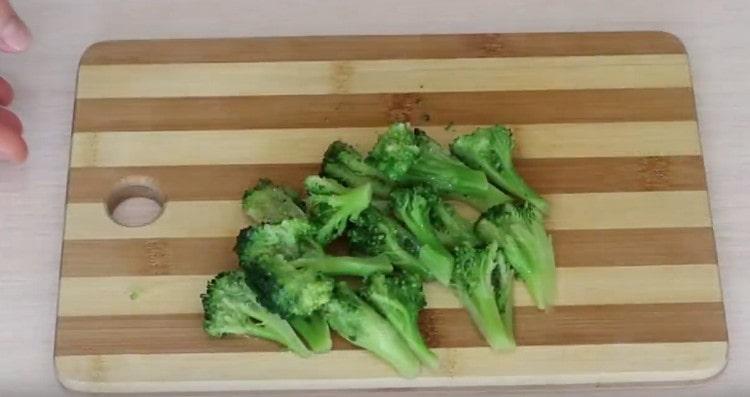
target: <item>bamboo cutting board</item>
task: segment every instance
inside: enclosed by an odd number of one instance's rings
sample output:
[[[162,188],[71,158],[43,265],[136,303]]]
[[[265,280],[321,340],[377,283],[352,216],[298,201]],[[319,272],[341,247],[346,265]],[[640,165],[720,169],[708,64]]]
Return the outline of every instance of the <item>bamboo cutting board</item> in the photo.
[[[284,38],[105,42],[94,45],[83,56],[79,73],[62,262],[55,360],[59,379],[72,390],[110,392],[556,385],[697,381],[716,375],[726,363],[727,333],[687,54],[677,37],[657,32]],[[505,123],[513,126],[519,142],[517,163],[521,174],[552,203],[548,226],[554,239],[559,271],[559,306],[547,314],[534,310],[523,288],[517,288],[517,351],[509,355],[490,351],[452,295],[437,286],[427,286],[428,307],[421,319],[429,343],[440,355],[441,369],[412,380],[399,379],[387,365],[338,339],[334,352],[304,360],[257,339],[210,340],[202,331],[199,296],[212,274],[237,266],[231,247],[244,220],[239,203],[243,190],[263,176],[298,187],[305,175],[315,173],[326,145],[339,138],[366,149],[390,121],[407,119],[444,143],[478,125]],[[164,211],[154,223],[141,227],[123,227],[110,218],[107,212],[132,195],[164,202]]]

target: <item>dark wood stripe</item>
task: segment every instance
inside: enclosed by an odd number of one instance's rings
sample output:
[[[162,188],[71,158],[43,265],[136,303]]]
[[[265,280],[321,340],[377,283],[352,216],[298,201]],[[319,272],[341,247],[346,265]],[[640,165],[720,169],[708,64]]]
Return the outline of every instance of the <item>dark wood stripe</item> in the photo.
[[[279,37],[271,38],[217,39],[192,40],[188,39],[141,41],[110,41],[93,44],[83,56],[81,63],[85,65],[106,64],[147,64],[172,63],[306,61],[384,59],[508,57],[596,55],[653,54],[674,54],[686,52],[679,38],[662,32],[585,32],[581,33],[535,33],[501,34],[380,36]]]
[[[62,277],[101,277],[169,275],[208,275],[235,268],[237,260],[232,250],[234,238],[187,238],[181,239],[76,240],[64,242]],[[717,263],[712,228],[671,228],[667,229],[584,230],[563,230],[551,232],[555,248],[557,265],[561,267],[606,266],[628,266],[706,264]],[[343,245],[339,245],[332,251],[342,253],[346,251]]]
[[[517,160],[517,166],[521,175],[542,194],[565,193],[706,190],[702,158],[698,156],[673,156],[668,157],[582,158]],[[109,195],[112,187],[123,178],[134,175],[148,176],[155,179],[170,200],[226,200],[239,199],[246,188],[254,184],[260,178],[267,178],[300,189],[305,176],[318,173],[319,164],[275,164],[271,165],[225,165],[150,167],[72,168],[70,175],[69,202],[101,202]],[[190,178],[191,183],[185,183],[186,176]]]
[[[549,345],[680,342],[727,341],[722,303],[689,303],[680,304],[584,306],[557,307],[549,314],[530,308],[518,308],[515,321],[517,343],[522,346]],[[201,327],[202,316],[198,314],[185,315],[86,317],[62,317],[58,319],[56,356],[98,354],[139,354],[278,351],[277,346],[270,342],[253,338],[236,338],[212,339],[206,336]],[[484,341],[463,309],[435,309],[423,311],[420,321],[429,346],[457,348],[486,346]],[[338,350],[353,349],[352,345],[337,336],[333,348]]]
[[[199,130],[261,128],[375,127],[385,125],[396,120],[409,120],[416,124],[444,126],[451,123],[462,124],[596,122],[695,120],[695,112],[692,88],[671,88],[667,89],[625,89],[477,92],[406,94],[306,95],[235,97],[90,99],[77,99],[74,131],[124,131]]]

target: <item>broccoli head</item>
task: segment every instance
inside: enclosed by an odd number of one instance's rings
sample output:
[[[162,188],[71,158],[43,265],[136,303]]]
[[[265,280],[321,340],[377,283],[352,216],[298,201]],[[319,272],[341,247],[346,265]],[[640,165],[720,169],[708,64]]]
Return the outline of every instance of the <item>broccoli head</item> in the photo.
[[[553,245],[550,237],[545,230],[543,216],[539,209],[528,203],[506,204],[494,207],[485,212],[478,220],[475,226],[476,234],[486,242],[497,242],[502,248],[508,261],[525,285],[538,308],[547,309],[553,307],[556,296],[556,269]]]
[[[297,192],[287,187],[277,185],[267,179],[260,179],[254,187],[246,191],[243,196],[242,205],[244,212],[256,223],[277,222],[289,218],[304,218],[305,214],[302,208],[303,204]]]
[[[338,282],[335,286],[332,299],[325,307],[325,317],[332,329],[353,344],[365,349],[387,362],[403,376],[409,378],[415,377],[419,374],[421,365],[404,340],[388,320],[383,317],[372,307],[361,298],[344,282]]]
[[[504,314],[498,306],[499,299],[497,285],[498,281],[505,280],[496,274],[496,268],[502,268],[501,273],[507,271],[507,265],[497,243],[493,242],[483,247],[460,246],[455,249],[456,262],[452,282],[459,299],[470,315],[474,323],[492,348],[498,350],[509,350],[516,348],[511,325],[502,320],[513,315],[509,312]],[[507,306],[502,310],[513,309]],[[500,291],[504,292],[501,285]]]
[[[420,130],[413,131],[407,123],[395,123],[389,127],[386,133],[382,134],[366,160],[370,164],[379,170],[391,180],[401,185],[425,184],[435,187],[441,194],[466,202],[482,211],[494,205],[510,201],[510,197],[489,183],[484,173],[468,167],[452,156],[436,142]]]
[[[415,236],[393,219],[372,206],[362,212],[359,217],[352,221],[352,225],[348,230],[348,234],[350,245],[353,251],[365,255],[378,256],[383,255],[387,257],[393,265],[415,273],[426,279],[442,278],[451,273],[451,262],[445,260],[444,256],[427,245],[420,243]]]
[[[530,203],[544,213],[548,212],[548,203],[528,185],[517,172],[513,164],[512,153],[515,146],[515,140],[510,130],[503,126],[488,127],[476,129],[473,133],[456,138],[450,146],[451,152],[470,167],[484,172],[492,183],[517,198]]]
[[[370,303],[388,320],[423,364],[430,368],[434,369],[439,366],[438,358],[427,346],[420,332],[418,321],[420,311],[426,306],[426,302],[421,278],[413,273],[405,272],[399,272],[388,275],[377,274],[366,279],[362,291],[363,296]]]
[[[289,323],[278,315],[270,311],[259,302],[257,294],[246,285],[244,272],[240,270],[234,270],[221,273],[208,282],[206,291],[201,296],[204,312],[203,328],[207,334],[213,337],[223,337],[227,335],[235,335],[261,338],[271,340],[284,346],[296,354],[303,357],[310,356],[310,352]]]
[[[432,265],[434,276],[441,282],[447,285],[450,281],[453,264],[453,259],[451,254],[442,243],[431,223],[430,214],[433,208],[440,199],[434,190],[424,185],[416,185],[414,186],[395,189],[391,194],[392,199],[391,204],[395,215],[417,239],[419,243],[432,249],[439,262]]]
[[[370,205],[372,197],[372,190],[370,182],[353,188],[344,187],[333,179],[317,176],[308,176],[305,181],[305,186],[308,194],[307,205],[310,222],[316,228],[315,237],[320,244],[326,244],[341,236],[349,220],[357,216]]]
[[[335,141],[330,145],[325,153],[322,166],[321,175],[335,179],[344,185],[350,187],[358,187],[369,183],[374,196],[381,198],[387,198],[392,188],[392,183],[377,169],[366,163],[362,155],[352,146],[340,141]]]

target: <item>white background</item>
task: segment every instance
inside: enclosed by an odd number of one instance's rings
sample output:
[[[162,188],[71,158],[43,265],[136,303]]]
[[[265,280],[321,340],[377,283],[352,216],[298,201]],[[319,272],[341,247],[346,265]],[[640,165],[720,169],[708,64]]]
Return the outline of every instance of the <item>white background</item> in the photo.
[[[210,0],[178,1],[76,0],[64,1],[18,0],[14,3],[35,34],[33,49],[21,56],[0,55],[0,73],[16,87],[17,100],[13,107],[25,123],[31,154],[29,162],[21,167],[0,166],[0,396],[66,394],[55,380],[52,358],[64,202],[76,68],[80,55],[89,44],[106,39],[298,35],[321,34],[370,34],[622,30],[665,30],[677,34],[686,44],[691,60],[730,333],[730,361],[725,373],[706,384],[685,389],[663,388],[654,392],[659,396],[718,396],[747,395],[750,391],[750,311],[750,176],[750,51],[750,3],[744,0],[710,1],[650,0],[630,1],[569,0],[565,1],[398,1],[268,1]],[[607,389],[588,392],[552,392],[541,395],[626,396],[634,392]],[[471,390],[465,395],[494,395],[497,391]],[[523,395],[536,396],[537,390]]]

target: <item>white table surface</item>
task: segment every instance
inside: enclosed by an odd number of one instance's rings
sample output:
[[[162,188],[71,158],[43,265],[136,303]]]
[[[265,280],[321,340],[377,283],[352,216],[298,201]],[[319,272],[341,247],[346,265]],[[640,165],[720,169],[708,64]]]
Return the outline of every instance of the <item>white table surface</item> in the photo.
[[[681,388],[661,388],[652,392],[657,396],[729,396],[750,394],[750,240],[750,62],[750,5],[747,0],[720,1],[664,0],[612,1],[575,0],[475,1],[368,1],[340,0],[336,1],[142,0],[18,0],[14,3],[35,34],[33,49],[21,56],[0,55],[0,73],[16,87],[17,100],[13,107],[25,123],[31,153],[29,161],[19,168],[0,164],[0,395],[69,395],[55,380],[52,358],[63,214],[76,69],[80,55],[89,44],[105,39],[346,34],[371,34],[622,30],[665,30],[677,34],[685,43],[690,54],[729,326],[730,358],[726,372],[704,384]],[[525,392],[525,396],[547,395],[614,396],[633,395],[633,391],[602,389],[588,392]],[[495,395],[497,390],[468,390],[464,395]],[[454,390],[440,395],[456,395]]]

